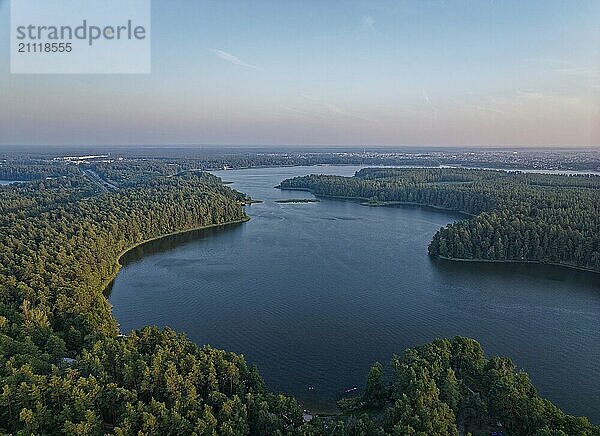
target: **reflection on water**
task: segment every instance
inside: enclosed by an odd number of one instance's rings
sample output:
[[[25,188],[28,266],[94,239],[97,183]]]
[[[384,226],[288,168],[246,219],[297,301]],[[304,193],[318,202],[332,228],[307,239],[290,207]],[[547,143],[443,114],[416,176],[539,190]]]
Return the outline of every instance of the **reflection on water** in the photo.
[[[139,246],[127,252],[121,257],[120,262],[123,265],[134,263],[149,255],[153,255],[163,253],[191,242],[197,241],[203,238],[229,230],[241,225],[241,223],[235,223],[224,226],[193,230],[150,241]]]
[[[217,234],[236,227],[242,225],[242,223],[234,223],[221,226],[198,229],[180,233],[149,241],[142,244],[126,252],[120,257],[119,262],[122,266],[126,265],[130,265],[148,256],[164,253],[188,243],[194,242],[212,235]],[[114,280],[109,283],[104,292],[109,300],[113,288]]]
[[[596,280],[600,280],[600,275],[582,270],[559,266],[543,264],[473,262],[459,262],[440,259],[432,259],[440,273],[447,274],[448,280],[455,280],[459,279],[466,274],[471,274],[474,269],[480,274],[493,278],[499,279],[503,279],[508,276],[512,276],[537,280],[547,280],[580,285],[591,292],[590,297],[597,296],[600,289],[587,288],[587,285]]]
[[[265,202],[246,207],[253,220],[241,225],[181,234],[138,247],[122,258],[124,266],[115,280],[110,298],[114,312],[124,331],[150,324],[172,327],[185,333],[194,341],[244,354],[249,361],[258,365],[270,388],[297,396],[308,407],[331,410],[346,388],[363,384],[369,365],[376,360],[387,363],[393,354],[438,337],[467,336],[479,340],[489,354],[509,356],[530,375],[540,392],[570,413],[586,415],[600,423],[600,335],[596,332],[600,310],[600,277],[594,274],[543,265],[460,263],[431,259],[427,254],[427,245],[438,228],[463,217],[457,214],[417,207],[366,207],[352,201],[323,199],[320,203],[280,204],[273,200],[289,198],[289,193],[272,188],[285,178],[315,172],[353,174],[357,167],[323,167],[315,168],[279,168],[222,172],[224,178],[234,182],[233,187]],[[314,198],[310,193],[295,191],[294,198]]]

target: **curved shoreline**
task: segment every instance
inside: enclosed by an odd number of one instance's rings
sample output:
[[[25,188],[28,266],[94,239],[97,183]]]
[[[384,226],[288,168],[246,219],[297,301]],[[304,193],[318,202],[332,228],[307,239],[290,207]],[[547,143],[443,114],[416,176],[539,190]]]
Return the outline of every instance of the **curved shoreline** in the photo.
[[[459,262],[478,262],[487,263],[510,264],[530,264],[545,265],[586,272],[596,275],[600,275],[600,271],[589,268],[574,265],[564,264],[553,262],[549,262],[526,260],[521,261],[509,259],[503,260],[470,259],[454,258],[444,257],[446,256],[435,255],[433,257],[448,261]],[[393,201],[386,204],[361,204],[361,205],[373,207],[385,207],[397,205],[412,205],[437,209],[462,214],[471,217],[476,217],[477,215],[472,214],[458,210],[420,203],[410,202],[397,202]],[[368,198],[360,197],[332,196],[317,194],[310,189],[298,188],[290,188],[278,186],[275,187],[282,190],[301,191],[309,192],[317,197],[337,199],[341,199],[363,201],[368,201]]]
[[[108,278],[104,280],[101,287],[103,296],[107,297],[106,292],[111,284],[117,276],[122,266],[121,259],[127,253],[145,244],[165,238],[173,236],[187,233],[211,228],[224,227],[235,224],[240,224],[249,221],[251,218],[247,216],[244,218],[239,220],[235,220],[217,224],[212,224],[185,229],[180,230],[150,238],[141,241],[121,251],[117,256],[115,260],[116,268],[115,272]]]
[[[402,205],[415,206],[430,208],[445,211],[456,213],[472,217],[475,217],[476,215],[466,212],[434,205],[429,205],[421,203],[415,202],[389,201],[381,201],[377,203],[371,203],[367,202],[360,203],[361,205],[371,207],[386,207]]]
[[[359,201],[361,206],[378,207],[387,207],[399,205],[410,205],[434,209],[451,212],[464,215],[471,217],[475,217],[476,215],[467,212],[454,209],[414,202],[391,201],[387,202],[383,201],[378,204],[368,204],[369,198],[363,197],[341,196],[318,194],[309,189],[299,188],[292,188],[278,186],[274,187],[281,190],[300,191],[308,192],[317,197],[329,199],[338,199]]]
[[[242,223],[247,221],[251,218],[246,218],[246,219],[228,222],[220,224],[212,224],[212,225],[178,231],[163,235],[158,236],[138,243],[120,253],[117,259],[120,268],[128,263],[128,258],[122,259],[126,254],[147,243],[164,239],[181,234],[185,234],[200,230],[207,228],[225,227],[232,224]],[[337,413],[332,413],[328,410],[328,412],[323,412],[317,407],[314,408],[310,407],[308,408],[316,415],[320,416],[337,415]],[[402,203],[402,204],[419,206],[420,207],[440,209],[456,213],[460,213],[461,212],[450,209],[438,208],[436,207],[418,203]],[[330,196],[332,197],[322,196],[325,198],[352,200],[356,200],[356,197],[340,197]],[[144,256],[146,250],[142,249],[139,253],[134,253],[134,258],[140,255]],[[479,260],[473,259],[467,259],[467,261],[477,262]],[[448,258],[448,260],[460,261],[461,259]],[[115,277],[119,274],[119,269],[115,273]],[[306,407],[307,403],[299,403]],[[174,241],[179,241],[179,238],[174,238]],[[154,247],[149,247],[148,253]],[[202,233],[198,237],[203,238]],[[309,190],[305,190],[303,191],[312,192]],[[378,205],[382,207],[387,205]],[[218,230],[219,234],[222,230]],[[124,265],[120,263],[124,261]],[[198,342],[196,343],[200,344],[203,342]],[[537,262],[529,262],[532,263],[539,263]],[[171,245],[169,243],[165,245]]]

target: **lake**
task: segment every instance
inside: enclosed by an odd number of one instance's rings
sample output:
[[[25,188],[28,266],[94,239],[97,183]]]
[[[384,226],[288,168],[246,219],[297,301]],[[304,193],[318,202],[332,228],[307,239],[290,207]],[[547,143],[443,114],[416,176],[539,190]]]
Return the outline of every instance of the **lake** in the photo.
[[[438,228],[461,218],[460,214],[419,207],[365,207],[353,201],[322,199],[320,203],[280,204],[273,200],[291,198],[314,198],[310,193],[273,189],[285,178],[313,173],[352,175],[361,167],[322,166],[220,171],[214,173],[235,188],[265,202],[246,207],[251,220],[243,224],[173,236],[138,247],[123,257],[124,266],[113,283],[110,298],[115,316],[124,332],[147,325],[169,326],[188,335],[193,341],[244,354],[248,361],[256,364],[271,389],[296,396],[306,407],[320,411],[332,411],[345,389],[362,385],[372,362],[388,363],[393,354],[440,337],[465,336],[477,339],[489,355],[508,356],[530,375],[539,392],[570,414],[585,415],[600,424],[600,336],[597,331],[600,311],[600,275],[541,265],[464,264],[431,259],[427,254],[427,245]]]

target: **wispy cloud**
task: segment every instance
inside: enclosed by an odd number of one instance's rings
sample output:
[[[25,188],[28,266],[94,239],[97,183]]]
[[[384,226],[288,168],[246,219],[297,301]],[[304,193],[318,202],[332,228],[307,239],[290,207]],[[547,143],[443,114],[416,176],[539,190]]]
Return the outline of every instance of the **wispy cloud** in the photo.
[[[544,65],[551,71],[561,74],[578,77],[595,79],[593,78],[600,78],[600,69],[596,66],[582,65],[570,60],[555,58],[527,58],[526,61],[531,63],[535,63]]]
[[[485,112],[503,115],[510,116],[515,116],[517,115],[513,112],[506,110],[499,109],[494,107],[481,105],[471,105],[471,108],[481,112]]]
[[[424,101],[429,105],[433,104],[432,103],[430,98],[426,90],[423,87],[422,92],[422,96]]]
[[[285,110],[294,114],[299,115],[302,117],[313,119],[322,119],[325,118],[321,115],[317,113],[307,111],[295,108],[290,106],[282,105],[281,108]]]
[[[355,22],[351,28],[335,33],[331,33],[326,35],[316,36],[313,38],[320,39],[359,39],[362,37],[366,37],[369,35],[374,35],[383,36],[383,33],[376,28],[377,21],[375,17],[371,15],[366,15],[361,17],[358,23]]]
[[[422,98],[426,105],[422,107],[423,114],[427,113],[431,114],[426,117],[433,120],[438,120],[440,113],[440,107],[434,103],[428,92],[425,88],[422,88]]]
[[[376,19],[372,16],[368,15],[370,16],[364,16],[362,19],[361,25],[366,28],[372,29],[375,27]]]
[[[373,33],[379,35],[384,35],[377,29],[376,25],[377,21],[376,21],[375,17],[371,16],[372,15],[368,15],[362,17],[360,25],[358,29],[359,33]]]
[[[537,91],[523,90],[519,90],[516,95],[515,102],[523,104],[532,103],[536,103],[555,104],[560,106],[565,105],[574,105],[582,102],[581,97],[574,95],[559,95],[546,93]]]
[[[221,59],[232,64],[244,67],[263,71],[260,67],[250,64],[242,60],[238,57],[232,54],[222,50],[211,48],[207,49],[218,56]]]
[[[326,107],[333,113],[344,116],[368,121],[372,121],[369,118],[343,109],[336,105],[331,103],[325,103]]]
[[[530,57],[523,59],[527,62],[530,63],[547,64],[556,66],[557,65],[572,65],[573,63],[574,62],[566,59],[547,57]]]
[[[313,102],[325,109],[334,114],[339,115],[346,117],[354,118],[366,121],[373,121],[372,119],[357,113],[351,112],[333,103],[332,103],[318,99],[309,95],[304,94],[300,96],[305,99]]]
[[[575,109],[586,103],[581,97],[574,95],[560,95],[528,89],[520,89],[510,95],[491,97],[469,104],[468,108],[477,112],[486,113],[517,119],[529,121],[539,118],[543,112],[548,110],[555,111],[559,109],[564,110],[567,106],[571,109]]]
[[[568,75],[582,77],[592,78],[596,78],[600,77],[600,69],[588,67],[570,67],[568,68],[559,68],[555,69],[556,72]]]

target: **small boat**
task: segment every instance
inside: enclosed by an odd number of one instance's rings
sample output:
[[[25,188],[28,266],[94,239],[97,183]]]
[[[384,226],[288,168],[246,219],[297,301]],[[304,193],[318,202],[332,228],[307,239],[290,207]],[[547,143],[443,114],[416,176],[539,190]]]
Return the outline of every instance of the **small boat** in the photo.
[[[351,387],[353,388],[349,388],[344,391],[345,393],[349,393],[354,391],[358,389],[358,387]]]

